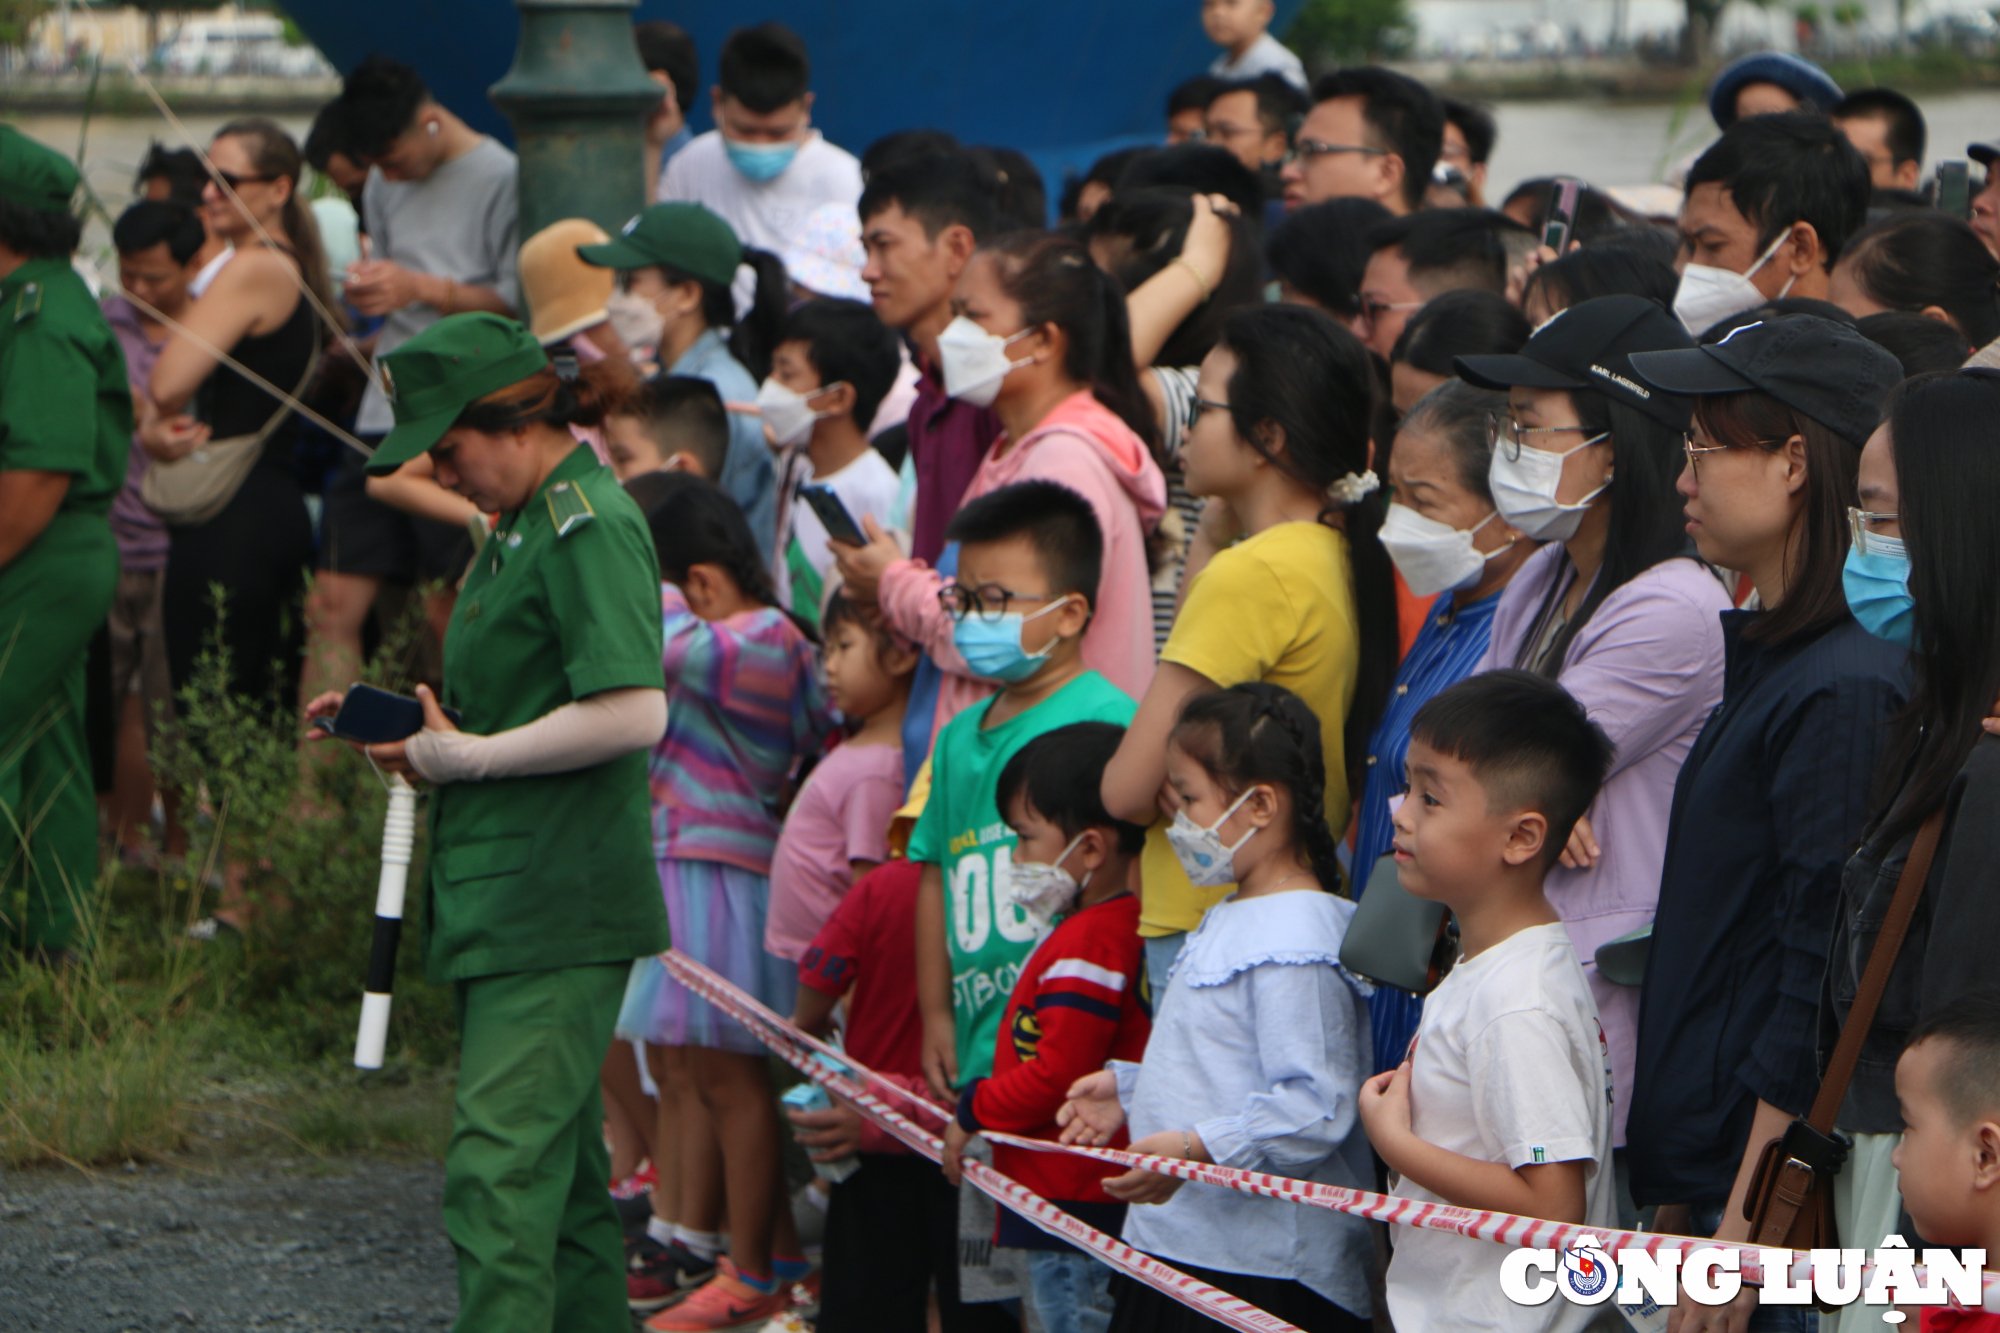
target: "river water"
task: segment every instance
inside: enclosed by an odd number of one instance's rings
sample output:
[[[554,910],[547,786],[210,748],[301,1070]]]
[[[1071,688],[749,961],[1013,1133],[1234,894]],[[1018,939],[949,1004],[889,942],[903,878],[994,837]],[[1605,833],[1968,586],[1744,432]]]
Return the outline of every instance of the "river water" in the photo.
[[[1581,99],[1501,103],[1496,110],[1501,133],[1491,166],[1489,197],[1499,199],[1516,180],[1566,172],[1601,185],[1630,185],[1660,180],[1672,164],[1706,145],[1715,133],[1702,104],[1681,107]],[[132,173],[153,138],[179,142],[172,128],[160,117],[99,117],[89,123],[84,156],[86,175],[99,196],[114,210],[130,196]],[[1920,100],[1929,123],[1932,159],[1962,157],[1969,141],[2000,139],[2000,93],[1968,92],[1928,95]],[[14,121],[22,130],[68,153],[76,152],[81,125],[77,116],[25,116]],[[186,127],[204,141],[226,118],[212,115],[188,117]],[[305,117],[278,117],[295,135],[305,133]]]

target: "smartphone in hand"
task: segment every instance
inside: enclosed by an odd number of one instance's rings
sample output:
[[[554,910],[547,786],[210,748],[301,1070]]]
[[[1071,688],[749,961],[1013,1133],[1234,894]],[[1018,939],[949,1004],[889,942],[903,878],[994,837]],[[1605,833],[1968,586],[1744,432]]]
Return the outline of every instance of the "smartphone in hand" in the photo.
[[[405,740],[422,729],[424,724],[423,706],[418,699],[362,683],[350,686],[336,715],[315,720],[318,727],[336,738],[362,744],[382,744]],[[455,709],[443,708],[445,715],[456,725],[462,725],[462,715]]]
[[[813,510],[832,540],[848,545],[865,546],[869,539],[832,487],[820,484],[807,484],[800,487],[799,494]]]
[[[1553,184],[1550,207],[1542,228],[1542,244],[1559,257],[1564,254],[1571,240],[1584,182],[1574,177],[1558,177]]]

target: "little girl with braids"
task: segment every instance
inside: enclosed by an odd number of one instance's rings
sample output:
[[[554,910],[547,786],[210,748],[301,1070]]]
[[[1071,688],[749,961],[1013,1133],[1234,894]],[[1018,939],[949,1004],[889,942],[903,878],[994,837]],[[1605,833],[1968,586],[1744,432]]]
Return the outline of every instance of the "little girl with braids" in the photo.
[[[1357,1116],[1357,1095],[1372,1058],[1365,984],[1341,969],[1337,959],[1354,904],[1327,891],[1337,882],[1336,845],[1323,813],[1326,775],[1319,720],[1296,695],[1278,685],[1250,683],[1192,697],[1168,737],[1166,772],[1179,806],[1167,836],[1190,881],[1197,886],[1234,883],[1237,891],[1205,914],[1174,962],[1142,1063],[1117,1062],[1076,1082],[1058,1116],[1064,1142],[1101,1145],[1128,1128],[1132,1150],[1359,1188],[1372,1184],[1372,1157]],[[1267,1199],[1217,1188],[1182,1189],[1179,1179],[1137,1169],[1104,1181],[1104,1191],[1132,1206],[1122,1231],[1125,1242],[1313,1333],[1363,1333],[1370,1328],[1373,1239],[1363,1220],[1318,1208],[1273,1207]],[[1194,1333],[1214,1327],[1206,1318],[1151,1289],[1119,1278],[1111,1333]]]

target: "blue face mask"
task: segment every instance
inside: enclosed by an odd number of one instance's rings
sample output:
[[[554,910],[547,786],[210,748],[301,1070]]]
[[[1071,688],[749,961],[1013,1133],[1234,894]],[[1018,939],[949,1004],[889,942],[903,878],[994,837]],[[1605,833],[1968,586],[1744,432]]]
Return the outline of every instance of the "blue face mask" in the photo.
[[[1850,611],[1861,626],[1875,636],[1905,648],[1914,645],[1914,603],[1908,586],[1910,565],[1900,540],[1871,535],[1867,554],[1850,546],[1843,568],[1843,588]]]
[[[791,163],[801,145],[797,141],[778,144],[756,144],[740,142],[725,136],[723,142],[727,158],[738,171],[752,181],[760,183],[771,181],[784,172]]]
[[[954,624],[954,645],[972,673],[978,678],[1006,683],[1017,683],[1033,675],[1047,658],[1058,640],[1054,638],[1039,652],[1029,653],[1022,645],[1022,631],[1026,623],[1059,607],[1070,599],[1065,595],[1029,616],[1019,612],[1010,612],[990,621],[972,613]]]

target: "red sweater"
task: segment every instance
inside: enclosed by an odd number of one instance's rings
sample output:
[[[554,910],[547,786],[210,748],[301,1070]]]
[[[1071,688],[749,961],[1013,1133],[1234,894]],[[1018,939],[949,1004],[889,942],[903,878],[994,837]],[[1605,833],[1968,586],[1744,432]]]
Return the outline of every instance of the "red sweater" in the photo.
[[[1058,1135],[1055,1116],[1075,1081],[1115,1060],[1140,1061],[1151,1027],[1138,993],[1143,962],[1138,899],[1129,892],[1076,912],[1058,924],[1026,960],[1003,1015],[991,1077],[971,1083],[961,1095],[957,1119],[967,1130],[995,1130],[1051,1140]],[[1101,1181],[1125,1169],[1081,1157],[994,1145],[995,1167],[1053,1202],[1115,1207]]]

